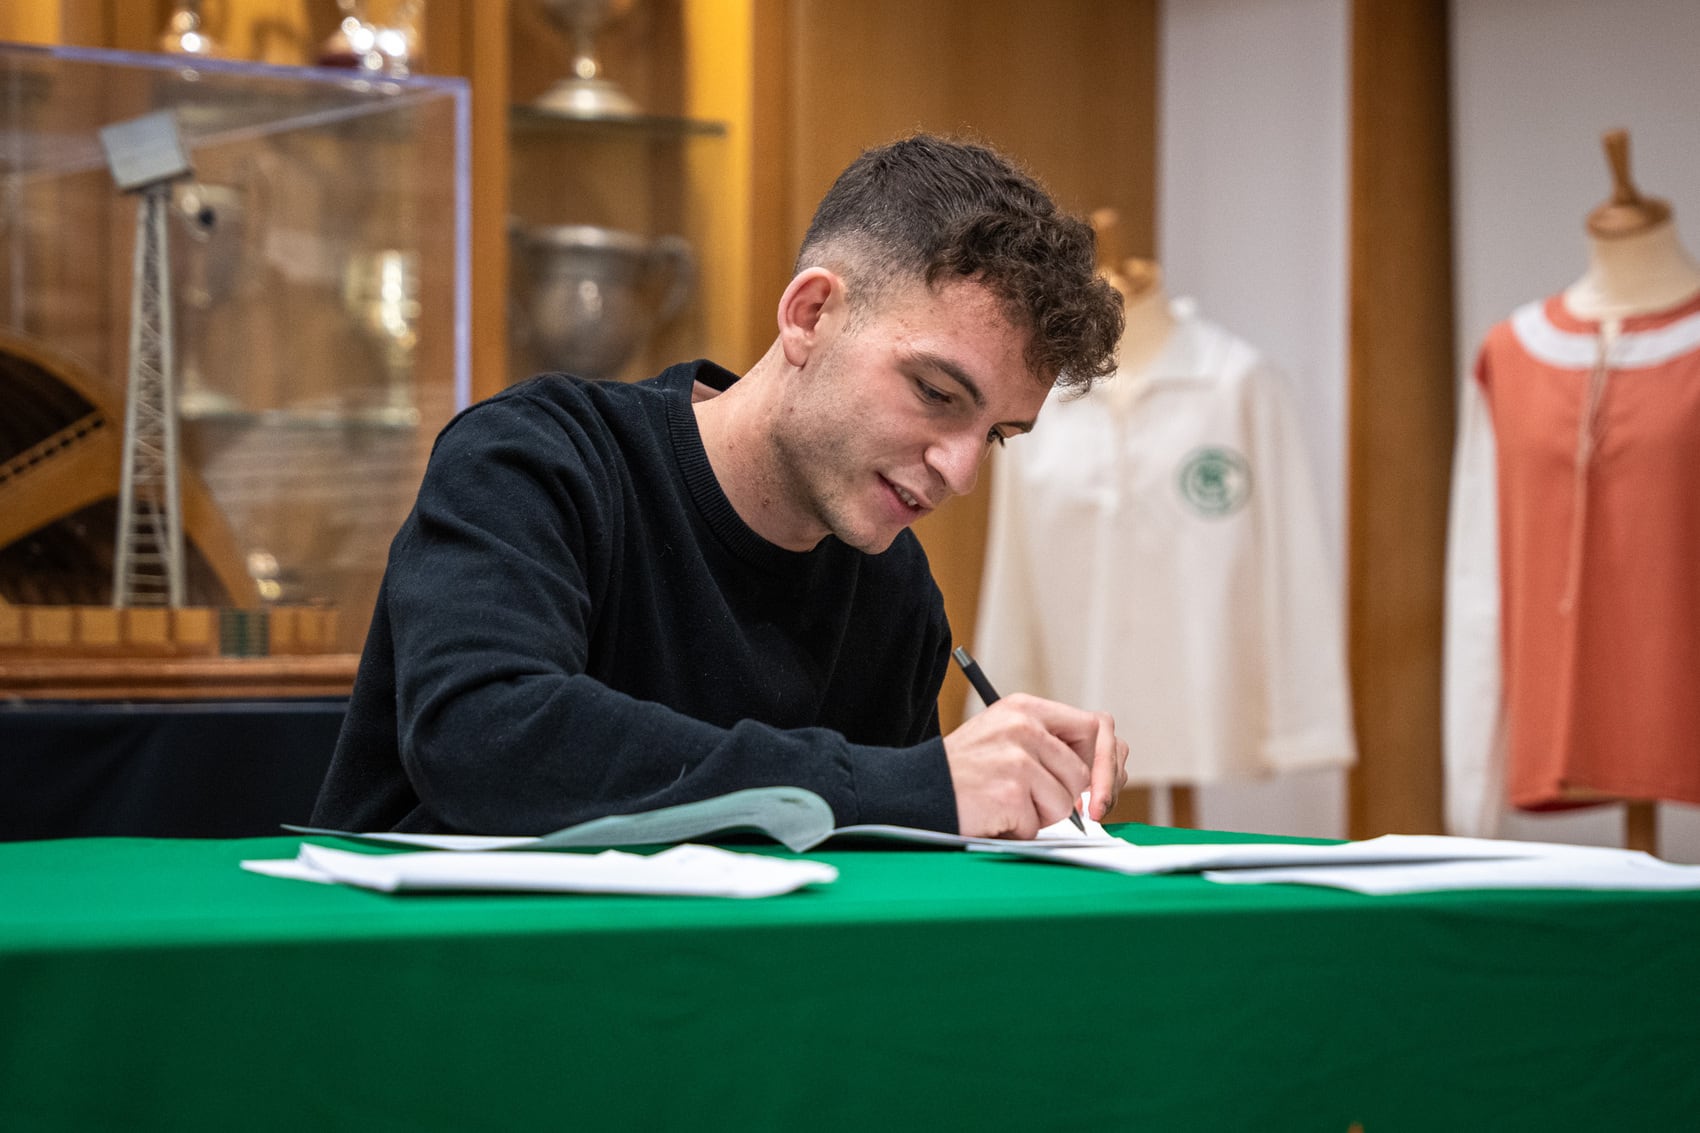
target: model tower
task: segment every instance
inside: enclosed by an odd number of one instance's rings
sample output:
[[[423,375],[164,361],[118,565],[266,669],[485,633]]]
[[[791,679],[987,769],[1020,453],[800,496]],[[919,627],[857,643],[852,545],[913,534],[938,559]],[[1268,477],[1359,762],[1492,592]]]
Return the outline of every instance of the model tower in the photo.
[[[104,128],[99,136],[118,189],[138,197],[118,529],[116,533],[113,606],[162,605],[181,607],[185,599],[185,564],[180,488],[168,242],[166,224],[172,182],[189,176],[191,170],[172,113],[159,112]]]

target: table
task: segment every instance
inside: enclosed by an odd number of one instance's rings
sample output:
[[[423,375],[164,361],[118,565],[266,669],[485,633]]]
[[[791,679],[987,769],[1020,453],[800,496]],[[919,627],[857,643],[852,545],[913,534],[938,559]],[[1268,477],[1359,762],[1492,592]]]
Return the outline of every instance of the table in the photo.
[[[1129,877],[960,851],[834,848],[816,855],[840,867],[840,880],[818,890],[758,901],[523,895],[390,896],[247,874],[239,859],[294,856],[296,837],[235,840],[70,839],[0,845],[0,1129],[63,1129],[1013,1129],[1306,1131],[1577,1130],[1694,1128],[1700,1096],[1700,893],[1473,892],[1379,898],[1289,886],[1217,886],[1196,877]],[[1116,831],[1139,842],[1243,838],[1124,825]]]

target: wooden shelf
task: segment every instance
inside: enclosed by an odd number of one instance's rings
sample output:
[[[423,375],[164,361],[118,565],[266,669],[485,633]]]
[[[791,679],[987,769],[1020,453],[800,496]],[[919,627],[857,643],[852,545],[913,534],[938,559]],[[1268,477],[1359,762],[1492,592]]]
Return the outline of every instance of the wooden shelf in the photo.
[[[724,136],[728,129],[724,122],[655,114],[594,118],[559,114],[531,105],[519,104],[511,107],[509,113],[511,127],[518,131],[661,140],[694,136]]]
[[[350,694],[359,658],[356,654],[255,658],[77,658],[0,660],[0,698],[39,700],[201,700],[339,697]]]

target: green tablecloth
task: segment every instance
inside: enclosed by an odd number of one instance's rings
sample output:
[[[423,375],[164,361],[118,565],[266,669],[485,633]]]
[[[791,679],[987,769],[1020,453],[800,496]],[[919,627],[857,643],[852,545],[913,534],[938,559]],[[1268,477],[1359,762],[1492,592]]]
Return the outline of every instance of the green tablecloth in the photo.
[[[1696,1128],[1700,1109],[1700,894],[1461,893],[1385,898],[1287,886],[1215,886],[1196,877],[1134,878],[962,852],[837,849],[817,855],[842,871],[825,889],[758,901],[562,896],[391,896],[246,874],[239,859],[294,856],[298,838],[221,841],[94,839],[0,845],[0,1129],[859,1129],[863,1128],[1316,1131],[1591,1130]],[[1123,826],[1139,841],[1223,837]]]

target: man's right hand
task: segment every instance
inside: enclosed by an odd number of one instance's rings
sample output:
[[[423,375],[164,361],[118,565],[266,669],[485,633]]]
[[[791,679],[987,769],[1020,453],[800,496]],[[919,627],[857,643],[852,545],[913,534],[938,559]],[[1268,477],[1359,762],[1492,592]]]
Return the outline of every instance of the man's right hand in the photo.
[[[979,837],[1032,838],[1041,829],[1065,818],[1090,785],[1093,817],[1100,820],[1113,806],[1125,779],[1126,744],[1117,737],[1111,716],[1017,693],[1000,699],[945,737],[944,744],[957,802],[959,833]]]

